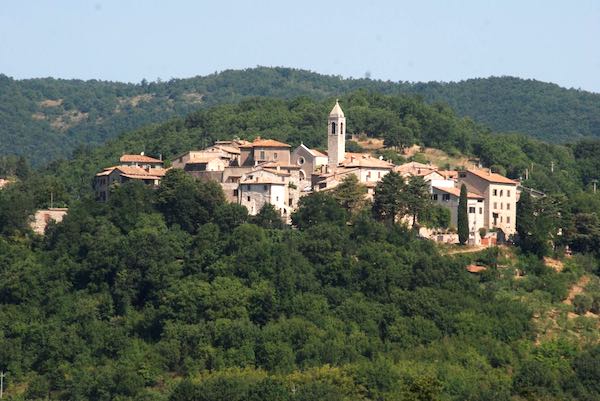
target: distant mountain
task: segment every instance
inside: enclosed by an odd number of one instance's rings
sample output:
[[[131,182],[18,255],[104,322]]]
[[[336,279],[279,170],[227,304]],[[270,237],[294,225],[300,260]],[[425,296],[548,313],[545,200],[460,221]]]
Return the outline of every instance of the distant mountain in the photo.
[[[78,148],[98,145],[125,132],[187,114],[197,109],[224,103],[233,103],[250,97],[263,96],[287,98],[305,96],[316,99],[341,95],[360,89],[376,91],[386,94],[408,93],[423,97],[427,102],[446,102],[462,116],[469,116],[497,131],[519,131],[551,142],[564,142],[586,137],[600,137],[600,94],[561,88],[557,85],[509,77],[476,79],[455,83],[426,83],[388,82],[365,79],[345,79],[297,69],[260,67],[246,70],[230,70],[202,77],[136,84],[100,81],[65,80],[52,78],[16,80],[0,74],[0,155],[15,154],[24,155],[36,166],[54,159],[68,157]]]

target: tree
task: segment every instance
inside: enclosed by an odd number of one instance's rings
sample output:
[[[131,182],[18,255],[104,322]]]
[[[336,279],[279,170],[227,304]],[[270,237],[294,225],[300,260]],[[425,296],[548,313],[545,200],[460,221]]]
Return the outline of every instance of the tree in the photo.
[[[177,224],[184,230],[192,233],[196,231],[200,225],[209,222],[214,216],[216,211],[221,205],[225,203],[225,197],[220,185],[214,181],[201,182],[188,175],[183,170],[175,169],[171,169],[163,179],[159,188],[156,193],[156,205],[158,210],[162,212],[168,224],[172,225]]]
[[[317,192],[301,198],[298,204],[298,209],[292,215],[292,224],[302,230],[321,223],[331,223],[341,225],[345,225],[348,219],[346,211],[340,206],[332,195],[322,192]]]
[[[15,174],[19,179],[23,181],[29,178],[31,172],[30,169],[29,165],[25,157],[21,156],[17,161],[15,169]]]
[[[366,201],[365,196],[367,192],[367,188],[363,185],[359,183],[357,176],[354,174],[348,174],[342,181],[332,192],[334,198],[349,214],[354,214],[360,210],[365,205]]]
[[[561,224],[562,216],[566,213],[561,213],[559,202],[553,197],[548,196],[540,199],[534,199],[528,192],[524,191],[521,195],[517,204],[516,217],[517,218],[516,227],[518,234],[518,242],[521,249],[525,252],[534,254],[541,258],[549,253],[551,249],[550,246]]]
[[[277,211],[273,205],[269,203],[265,203],[260,209],[258,214],[251,219],[251,222],[261,227],[268,229],[282,229],[285,225],[282,218],[280,213]]]
[[[389,148],[399,149],[400,150],[414,143],[415,138],[413,133],[411,129],[405,126],[398,126],[398,127],[385,133],[384,136],[384,145]]]
[[[399,174],[395,172],[390,172],[384,176],[382,180],[377,185],[375,189],[374,200],[372,209],[374,214],[378,219],[392,223],[396,221],[394,220],[400,215],[405,215],[407,211],[406,204],[402,202],[402,193],[406,188],[406,184],[404,178]]]
[[[401,200],[407,213],[412,217],[412,225],[414,229],[416,226],[418,217],[428,209],[431,207],[431,203],[429,185],[421,176],[411,176],[401,195]]]
[[[468,193],[465,184],[462,184],[461,186],[459,202],[457,212],[457,218],[458,232],[459,242],[462,246],[468,241],[469,235],[468,209],[467,205],[468,199]]]
[[[427,227],[432,228],[449,228],[451,221],[451,216],[450,211],[448,208],[438,205],[432,205],[422,212],[419,217],[419,223]]]

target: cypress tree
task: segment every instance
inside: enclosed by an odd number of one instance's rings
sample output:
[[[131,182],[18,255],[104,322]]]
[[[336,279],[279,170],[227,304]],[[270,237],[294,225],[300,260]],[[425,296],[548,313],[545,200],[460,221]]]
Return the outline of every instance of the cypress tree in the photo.
[[[462,183],[461,187],[457,213],[457,219],[458,231],[459,242],[462,246],[467,242],[469,235],[467,201],[467,190],[466,186]]]

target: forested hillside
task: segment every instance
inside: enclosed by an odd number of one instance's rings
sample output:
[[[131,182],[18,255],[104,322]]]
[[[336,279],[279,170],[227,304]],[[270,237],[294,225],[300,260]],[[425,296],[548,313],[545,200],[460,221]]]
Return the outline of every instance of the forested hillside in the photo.
[[[0,155],[26,155],[36,166],[57,158],[69,157],[74,150],[82,146],[96,146],[123,133],[176,116],[183,116],[194,110],[223,103],[237,102],[246,98],[259,96],[286,98],[306,96],[316,100],[344,95],[361,88],[388,94],[408,93],[422,96],[427,102],[446,102],[461,115],[485,123],[496,131],[517,131],[554,142],[572,141],[585,136],[600,137],[600,95],[580,91],[564,89],[552,84],[507,77],[471,80],[451,84],[429,83],[384,82],[367,79],[345,79],[294,69],[261,67],[240,71],[228,71],[203,77],[136,84],[96,81],[49,79],[14,80],[0,74]]]
[[[414,231],[385,217],[380,202],[347,202],[349,194],[362,194],[358,187],[305,196],[292,218],[294,228],[283,225],[274,208],[266,207],[254,218],[240,205],[227,203],[218,183],[197,181],[179,170],[169,171],[157,191],[133,182],[114,188],[108,203],[93,202],[91,184],[97,170],[114,163],[123,152],[162,153],[167,161],[179,152],[204,146],[217,139],[266,137],[318,147],[325,146],[325,122],[334,98],[253,98],[204,109],[126,133],[94,149],[80,148],[72,160],[55,162],[42,169],[31,170],[24,159],[0,158],[0,172],[16,180],[0,191],[0,370],[7,372],[5,395],[12,401],[29,399],[199,401],[377,401],[390,400],[591,401],[600,398],[600,338],[598,328],[600,312],[600,196],[589,189],[600,170],[599,141],[583,141],[570,146],[548,144],[520,134],[497,134],[441,105],[431,105],[414,96],[378,94],[359,89],[340,98],[348,120],[348,131],[368,137],[382,137],[389,148],[377,151],[382,157],[403,161],[399,149],[415,143],[480,160],[485,165],[513,177],[530,174],[524,184],[549,193],[539,200],[524,196],[518,206],[519,248],[485,250],[479,253],[458,253],[417,237]],[[52,192],[56,204],[68,203],[69,212],[62,224],[51,224],[44,237],[32,234],[27,219],[37,207],[47,206]],[[543,257],[563,255],[567,244],[576,255],[547,263]],[[479,274],[468,273],[464,267],[474,263],[487,269]],[[380,184],[375,197],[386,189]]]
[[[250,218],[243,206],[225,203],[219,184],[199,182],[175,169],[155,192],[136,182],[115,189],[108,204],[75,202],[62,224],[52,225],[44,238],[33,236],[25,225],[26,214],[6,221],[6,213],[14,213],[13,204],[27,198],[17,183],[0,192],[0,369],[7,373],[5,396],[10,400],[51,399],[81,400],[270,401],[491,400],[596,400],[600,395],[600,352],[597,319],[585,313],[599,313],[600,289],[594,257],[576,256],[558,272],[531,256],[499,253],[497,249],[461,256],[443,256],[432,242],[421,240],[401,225],[381,222],[372,217],[369,206],[350,215],[333,194],[320,193],[304,199],[293,218],[299,229],[283,228],[275,210],[266,206],[256,218]],[[572,285],[586,279],[586,300],[574,300],[574,306],[563,304]],[[469,262],[487,266],[485,274],[472,275],[464,269]]]

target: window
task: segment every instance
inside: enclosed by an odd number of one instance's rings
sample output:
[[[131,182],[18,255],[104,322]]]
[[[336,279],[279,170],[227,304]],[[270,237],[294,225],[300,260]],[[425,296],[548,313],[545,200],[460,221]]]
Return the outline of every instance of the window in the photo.
[[[510,218],[508,215],[506,218],[506,223],[509,224],[510,224]]]
[[[236,197],[238,196],[238,191],[239,190],[235,189],[233,191],[233,196]]]
[[[480,215],[483,214],[483,208],[481,207],[479,207],[479,213]]]
[[[503,203],[500,203],[500,208],[502,211],[503,207]]]
[[[507,190],[507,197],[510,197],[510,190]]]
[[[380,180],[381,176],[381,172],[378,172],[378,177]]]
[[[277,195],[276,197],[276,202],[280,201],[279,200],[279,198]]]
[[[268,188],[267,185],[263,185],[263,190],[266,191],[267,191]]]
[[[247,201],[250,202],[250,196],[247,196]]]
[[[260,151],[260,159],[263,160],[265,159],[265,151]]]
[[[278,156],[277,152],[274,152],[273,156],[274,160],[277,160]]]
[[[500,216],[500,221],[502,224],[503,220],[503,216]]]
[[[506,206],[506,210],[510,210],[510,203],[507,203]]]
[[[475,214],[476,212],[476,208],[474,207],[469,207],[469,213],[471,214]]]
[[[449,201],[450,199],[450,195],[448,194],[442,194],[442,200],[445,201]]]
[[[438,194],[433,194],[432,197],[433,200],[436,201],[438,200]]]
[[[336,134],[336,124],[337,123],[333,122],[331,124],[331,134]]]
[[[341,122],[340,125],[340,134],[343,134],[344,132],[343,122]]]
[[[496,190],[498,189],[494,189],[493,192],[493,196],[497,196],[498,191]]]
[[[299,157],[297,161],[298,165],[303,165],[305,162],[305,158],[301,156],[302,157]]]
[[[500,196],[503,196],[503,190],[500,190]]]
[[[497,209],[497,204],[495,201],[493,204],[493,208],[496,209]]]

